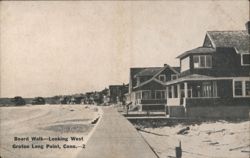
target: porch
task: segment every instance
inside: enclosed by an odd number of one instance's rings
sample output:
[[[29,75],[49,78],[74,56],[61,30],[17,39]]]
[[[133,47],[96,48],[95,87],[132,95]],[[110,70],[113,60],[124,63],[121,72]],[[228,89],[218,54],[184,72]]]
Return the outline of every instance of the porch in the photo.
[[[167,105],[170,106],[179,106],[181,105],[185,107],[186,105],[186,100],[191,98],[194,99],[218,98],[218,82],[213,80],[214,81],[209,81],[205,80],[207,81],[189,81],[181,82],[170,85],[168,85],[166,90],[167,94],[167,101],[168,99]]]
[[[194,100],[201,100],[205,99],[218,98],[218,84],[216,80],[210,80],[212,81],[206,80],[196,80],[194,81],[190,80],[188,81],[184,81],[175,83],[167,86],[166,93],[167,91],[167,102],[168,112],[170,117],[185,117],[187,108],[186,110],[187,101]]]
[[[248,97],[248,86],[247,81],[243,82],[242,86],[238,89],[234,88],[234,82],[237,82],[230,79],[213,79],[205,78],[207,79],[191,80],[193,79],[176,82],[168,83],[167,88],[167,104],[170,117],[196,117],[219,118],[239,118],[243,117],[245,118],[249,117],[249,112],[250,108],[249,104],[250,100],[250,97]],[[239,97],[234,96],[239,90],[243,95]]]
[[[139,111],[165,111],[165,106],[167,102],[166,97],[166,91],[164,90],[139,90],[141,91],[136,91],[135,96],[136,100],[135,104],[139,107]]]

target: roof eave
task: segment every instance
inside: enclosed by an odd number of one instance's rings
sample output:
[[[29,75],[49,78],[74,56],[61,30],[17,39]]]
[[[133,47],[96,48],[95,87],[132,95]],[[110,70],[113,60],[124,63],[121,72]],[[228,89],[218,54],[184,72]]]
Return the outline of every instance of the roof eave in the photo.
[[[152,79],[146,81],[139,85],[133,88],[134,89],[136,89],[149,83],[152,81],[155,81],[163,85],[166,85],[164,83],[154,78],[150,78]]]
[[[215,52],[216,51],[210,51],[212,52],[208,52],[200,53],[202,52],[193,53],[195,52],[186,53],[186,52],[176,57],[177,58],[182,59],[188,56],[195,54],[204,54],[208,53],[206,54],[211,54]]]

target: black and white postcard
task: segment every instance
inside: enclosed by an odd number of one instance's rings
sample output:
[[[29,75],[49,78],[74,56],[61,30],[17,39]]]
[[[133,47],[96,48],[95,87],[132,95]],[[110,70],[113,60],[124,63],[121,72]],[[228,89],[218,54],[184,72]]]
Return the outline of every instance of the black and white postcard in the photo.
[[[117,0],[41,0],[37,1],[29,0],[8,1],[2,0],[0,4],[0,158],[250,158],[250,23],[249,0]]]

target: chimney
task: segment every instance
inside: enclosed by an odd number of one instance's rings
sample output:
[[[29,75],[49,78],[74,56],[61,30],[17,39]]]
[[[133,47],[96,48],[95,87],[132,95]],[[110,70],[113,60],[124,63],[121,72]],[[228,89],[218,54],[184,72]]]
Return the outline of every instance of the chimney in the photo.
[[[246,29],[249,35],[250,33],[250,21],[249,21],[244,25],[246,25]]]

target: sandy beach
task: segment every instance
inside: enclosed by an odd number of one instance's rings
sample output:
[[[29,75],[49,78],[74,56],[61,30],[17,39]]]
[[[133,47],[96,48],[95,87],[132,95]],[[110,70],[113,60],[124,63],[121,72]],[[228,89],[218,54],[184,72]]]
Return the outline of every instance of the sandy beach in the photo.
[[[143,136],[159,155],[162,158],[175,158],[175,147],[179,146],[179,141],[181,141],[183,153],[183,158],[250,158],[250,130],[250,121],[246,121],[234,123],[230,122],[222,121],[217,121],[215,122],[208,122],[200,124],[190,125],[178,125],[170,127],[154,128],[145,128],[144,130],[152,133],[140,132]],[[184,134],[176,134],[182,129],[187,128],[187,127],[191,128]]]
[[[101,115],[101,111],[97,106],[75,105],[38,105],[34,106],[28,105],[27,106],[15,107],[0,107],[1,129],[0,137],[1,137],[0,152],[2,158],[13,158],[18,157],[33,158],[57,158],[55,157],[68,158],[75,157],[76,154],[82,150],[89,134],[95,125],[91,123],[94,120]]]

